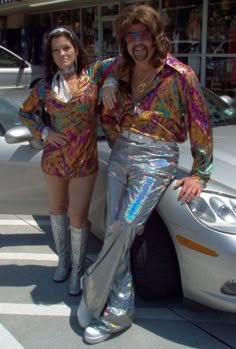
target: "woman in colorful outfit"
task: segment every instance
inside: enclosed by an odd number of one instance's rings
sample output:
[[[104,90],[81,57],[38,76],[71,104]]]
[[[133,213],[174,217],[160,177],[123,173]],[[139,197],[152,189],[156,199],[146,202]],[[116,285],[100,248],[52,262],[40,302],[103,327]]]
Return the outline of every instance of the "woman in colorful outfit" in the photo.
[[[96,138],[96,120],[95,116],[98,99],[99,86],[112,70],[113,60],[108,60],[91,65],[87,65],[87,56],[73,31],[66,27],[59,27],[50,32],[45,49],[45,58],[46,78],[39,81],[22,105],[20,109],[21,120],[30,130],[37,140],[41,140],[44,146],[41,165],[47,183],[50,208],[50,220],[57,253],[59,258],[57,268],[54,277],[54,282],[63,282],[70,274],[69,295],[77,295],[81,293],[80,278],[84,269],[84,264],[90,225],[88,219],[89,206],[98,168],[98,162]],[[40,118],[36,115],[36,111],[43,102],[51,120],[51,127],[47,127]],[[111,86],[110,104],[115,96]]]
[[[102,113],[102,122],[112,148],[108,170],[108,182],[107,221],[104,245],[96,261],[91,265],[82,278],[83,295],[78,312],[78,320],[81,327],[85,328],[84,340],[92,344],[104,341],[114,334],[130,327],[134,317],[134,290],[130,265],[130,248],[136,235],[142,233],[145,223],[166,189],[175,177],[179,156],[178,143],[185,142],[189,133],[193,160],[193,164],[189,175],[177,181],[175,188],[181,188],[178,198],[183,204],[199,197],[210,176],[212,168],[212,140],[211,127],[206,103],[197,79],[192,69],[175,58],[168,53],[170,45],[164,31],[164,23],[158,12],[146,5],[134,5],[124,9],[116,21],[116,33],[122,56],[121,64],[114,75],[119,82],[119,101],[111,112],[105,108]]]

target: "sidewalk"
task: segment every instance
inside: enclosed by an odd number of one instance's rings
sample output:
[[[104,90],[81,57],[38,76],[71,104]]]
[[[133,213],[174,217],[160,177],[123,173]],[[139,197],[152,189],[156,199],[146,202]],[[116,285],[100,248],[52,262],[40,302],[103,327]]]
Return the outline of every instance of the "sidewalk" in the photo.
[[[57,258],[55,254],[48,217],[35,218],[23,216],[0,216],[0,349],[66,349],[77,349],[88,348],[87,344],[82,341],[83,331],[78,325],[76,315],[80,297],[70,297],[67,293],[68,282],[57,284],[52,281],[52,277],[55,267]],[[156,302],[145,302],[137,297],[136,302],[136,318],[132,327],[121,335],[113,337],[106,342],[96,345],[96,348],[108,349],[177,349],[181,348],[212,349],[236,349],[236,315],[203,309],[192,311],[183,304],[182,299],[169,299]],[[87,263],[95,259],[101,244],[95,237],[91,235]]]

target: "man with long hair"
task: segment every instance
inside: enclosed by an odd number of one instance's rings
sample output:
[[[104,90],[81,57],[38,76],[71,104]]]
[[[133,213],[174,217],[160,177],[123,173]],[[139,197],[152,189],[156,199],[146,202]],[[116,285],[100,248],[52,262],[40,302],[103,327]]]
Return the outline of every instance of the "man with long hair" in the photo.
[[[147,5],[135,5],[125,8],[116,21],[116,34],[122,56],[121,63],[114,72],[119,82],[119,102],[114,110],[103,109],[101,119],[112,149],[108,171],[108,212],[105,239],[103,247],[96,262],[90,267],[82,278],[83,294],[78,313],[79,326],[86,328],[84,338],[87,343],[96,343],[106,340],[113,334],[130,327],[134,316],[134,292],[130,262],[130,248],[136,235],[142,233],[144,225],[163,193],[175,177],[179,156],[178,143],[184,142],[189,134],[193,159],[193,164],[189,175],[177,181],[175,188],[180,188],[178,198],[182,203],[189,202],[194,198],[198,199],[211,174],[212,166],[212,134],[207,107],[198,80],[191,68],[169,54],[170,44],[165,34],[163,20],[159,13]]]

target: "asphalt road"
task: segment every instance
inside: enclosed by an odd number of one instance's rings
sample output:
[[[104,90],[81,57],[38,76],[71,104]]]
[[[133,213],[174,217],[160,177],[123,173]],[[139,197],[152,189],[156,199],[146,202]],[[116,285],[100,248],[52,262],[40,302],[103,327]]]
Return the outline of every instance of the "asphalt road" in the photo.
[[[7,349],[63,349],[89,348],[83,340],[83,331],[78,325],[76,315],[80,297],[70,297],[67,293],[68,282],[57,284],[52,281],[57,258],[55,254],[48,217],[16,216],[0,215],[0,349]],[[181,299],[174,299],[160,300],[156,302],[147,302],[136,298],[136,318],[132,327],[127,331],[101,344],[97,344],[96,348],[125,349],[175,349],[179,348],[218,349],[236,348],[236,314],[225,313],[199,308],[193,309],[186,306]],[[91,235],[87,260],[88,265],[94,260],[101,246],[100,242]]]

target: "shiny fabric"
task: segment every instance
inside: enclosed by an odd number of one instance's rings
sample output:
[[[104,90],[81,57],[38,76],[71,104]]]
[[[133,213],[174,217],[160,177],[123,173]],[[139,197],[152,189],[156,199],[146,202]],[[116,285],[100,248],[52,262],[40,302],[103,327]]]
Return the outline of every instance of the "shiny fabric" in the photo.
[[[142,233],[144,224],[159,200],[161,195],[174,178],[178,162],[179,152],[176,143],[172,142],[156,141],[146,144],[131,142],[120,136],[115,142],[110,158],[108,176],[108,207],[107,226],[103,248],[99,254],[98,258],[86,272],[82,280],[84,298],[89,311],[95,319],[94,324],[101,330],[114,333],[131,326],[134,315],[134,294],[132,276],[130,268],[130,248],[136,235]]]
[[[100,85],[107,76],[112,70],[115,63],[115,59],[109,59],[89,66],[81,72],[78,78],[78,88],[76,92],[68,102],[61,100],[57,94],[52,91],[52,82],[45,82],[42,80],[33,88],[31,93],[21,107],[20,112],[21,120],[30,130],[37,139],[41,140],[42,131],[45,126],[41,120],[35,113],[40,104],[44,102],[47,110],[51,117],[52,125],[55,130],[64,134],[68,137],[68,141],[65,146],[61,147],[45,142],[42,158],[42,168],[45,173],[49,175],[67,178],[88,176],[96,172],[98,168],[97,148],[96,139],[96,120],[95,115],[98,99],[98,93]]]
[[[162,71],[158,74],[145,92],[144,96],[141,100],[137,100],[132,96],[129,84],[130,67],[125,71],[121,71],[117,69],[115,76],[119,81],[119,102],[112,113],[104,108],[102,111],[101,119],[105,132],[109,139],[109,144],[112,144],[118,135],[120,129],[148,136],[158,140],[171,141],[180,143],[186,141],[188,133],[190,139],[193,162],[191,174],[200,180],[205,183],[209,180],[213,165],[213,155],[212,132],[207,107],[207,105],[195,74],[191,68],[170,55],[168,55]]]

